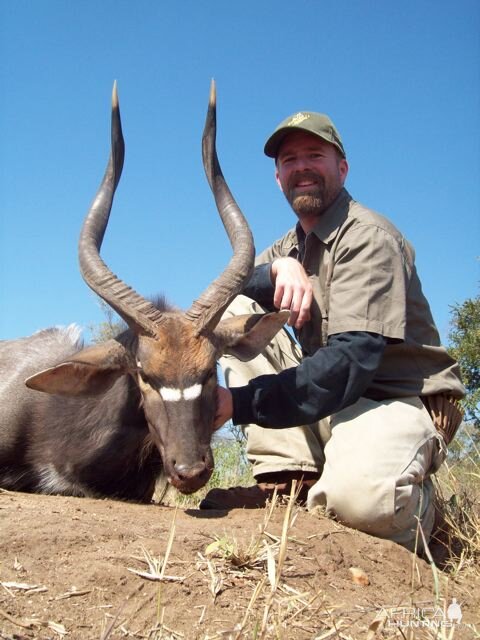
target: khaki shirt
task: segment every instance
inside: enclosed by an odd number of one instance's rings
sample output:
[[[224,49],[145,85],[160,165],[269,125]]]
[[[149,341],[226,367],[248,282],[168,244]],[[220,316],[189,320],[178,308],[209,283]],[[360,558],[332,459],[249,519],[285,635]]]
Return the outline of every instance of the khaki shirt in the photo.
[[[458,365],[440,344],[439,336],[415,268],[413,248],[393,225],[386,218],[354,201],[345,188],[330,207],[321,215],[315,228],[305,236],[299,224],[257,257],[256,264],[271,262],[278,257],[291,256],[301,261],[311,281],[314,298],[311,309],[311,320],[296,334],[306,356],[311,355],[326,344],[328,336],[344,332],[365,331],[383,335],[388,341],[380,366],[365,396],[377,399],[448,392],[458,398],[464,395]]]

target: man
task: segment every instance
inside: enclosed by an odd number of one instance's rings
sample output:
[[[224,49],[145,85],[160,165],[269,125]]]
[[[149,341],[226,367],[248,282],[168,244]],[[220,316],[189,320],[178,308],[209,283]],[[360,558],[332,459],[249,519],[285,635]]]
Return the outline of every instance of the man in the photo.
[[[300,500],[306,500],[309,510],[318,505],[325,507],[328,514],[350,526],[399,543],[411,549],[415,548],[419,521],[428,540],[434,521],[433,486],[429,476],[437,470],[447,453],[444,438],[437,432],[423,401],[438,396],[447,404],[464,395],[457,364],[443,349],[415,269],[413,248],[387,219],[354,201],[343,186],[349,169],[340,135],[328,116],[303,111],[284,120],[265,143],[265,154],[275,159],[276,180],[298,218],[298,225],[257,258],[257,267],[243,297],[239,296],[226,313],[235,314],[263,308],[290,309],[290,323],[301,346],[301,353],[285,331],[260,356],[249,364],[225,357],[222,364],[229,389],[218,388],[217,425],[229,420],[246,426],[247,452],[257,483],[254,487],[210,490],[200,508],[230,509],[262,507],[275,489],[288,494],[293,479],[301,481]]]

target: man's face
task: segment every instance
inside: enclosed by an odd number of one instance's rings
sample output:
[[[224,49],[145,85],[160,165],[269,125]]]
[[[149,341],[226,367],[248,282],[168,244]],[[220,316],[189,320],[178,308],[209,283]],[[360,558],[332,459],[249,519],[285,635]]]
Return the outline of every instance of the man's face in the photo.
[[[286,136],[280,147],[276,162],[276,179],[285,196],[302,223],[307,224],[309,230],[314,224],[316,219],[336,198],[343,186],[348,170],[348,165],[345,159],[340,156],[333,145],[310,133],[301,131],[293,131]]]

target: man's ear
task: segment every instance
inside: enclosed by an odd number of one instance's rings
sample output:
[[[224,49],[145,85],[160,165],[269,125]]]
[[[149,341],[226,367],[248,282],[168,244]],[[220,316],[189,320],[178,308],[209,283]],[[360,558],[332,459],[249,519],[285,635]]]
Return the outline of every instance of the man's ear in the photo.
[[[339,171],[343,185],[347,177],[349,166],[347,161],[345,158],[341,158],[339,162]]]
[[[250,314],[230,317],[221,321],[215,330],[215,334],[221,346],[221,353],[232,355],[243,361],[251,360],[264,350],[271,340],[287,321],[290,314],[289,310],[265,314]]]
[[[277,169],[277,165],[275,165],[275,179],[279,188],[282,192],[283,194],[283,189],[280,181],[278,167]]]
[[[64,362],[40,372],[28,378],[25,382],[26,386],[32,389],[52,394],[71,396],[94,395],[102,393],[112,386],[116,379],[125,374],[129,369],[130,358],[124,346],[114,340],[110,340],[104,343],[83,349]]]

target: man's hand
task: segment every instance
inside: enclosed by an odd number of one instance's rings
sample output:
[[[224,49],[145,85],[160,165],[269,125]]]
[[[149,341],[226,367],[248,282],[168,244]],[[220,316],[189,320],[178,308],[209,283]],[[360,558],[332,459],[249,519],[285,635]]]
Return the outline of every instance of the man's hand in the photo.
[[[214,423],[214,430],[217,430],[223,426],[226,422],[232,418],[233,414],[233,403],[231,391],[223,387],[219,386],[217,388],[217,410]]]
[[[300,329],[304,323],[311,319],[310,308],[313,296],[311,283],[301,263],[293,258],[287,257],[275,259],[271,267],[271,274],[272,280],[275,286],[274,301],[274,306],[280,310],[290,310],[290,314],[288,325]]]

